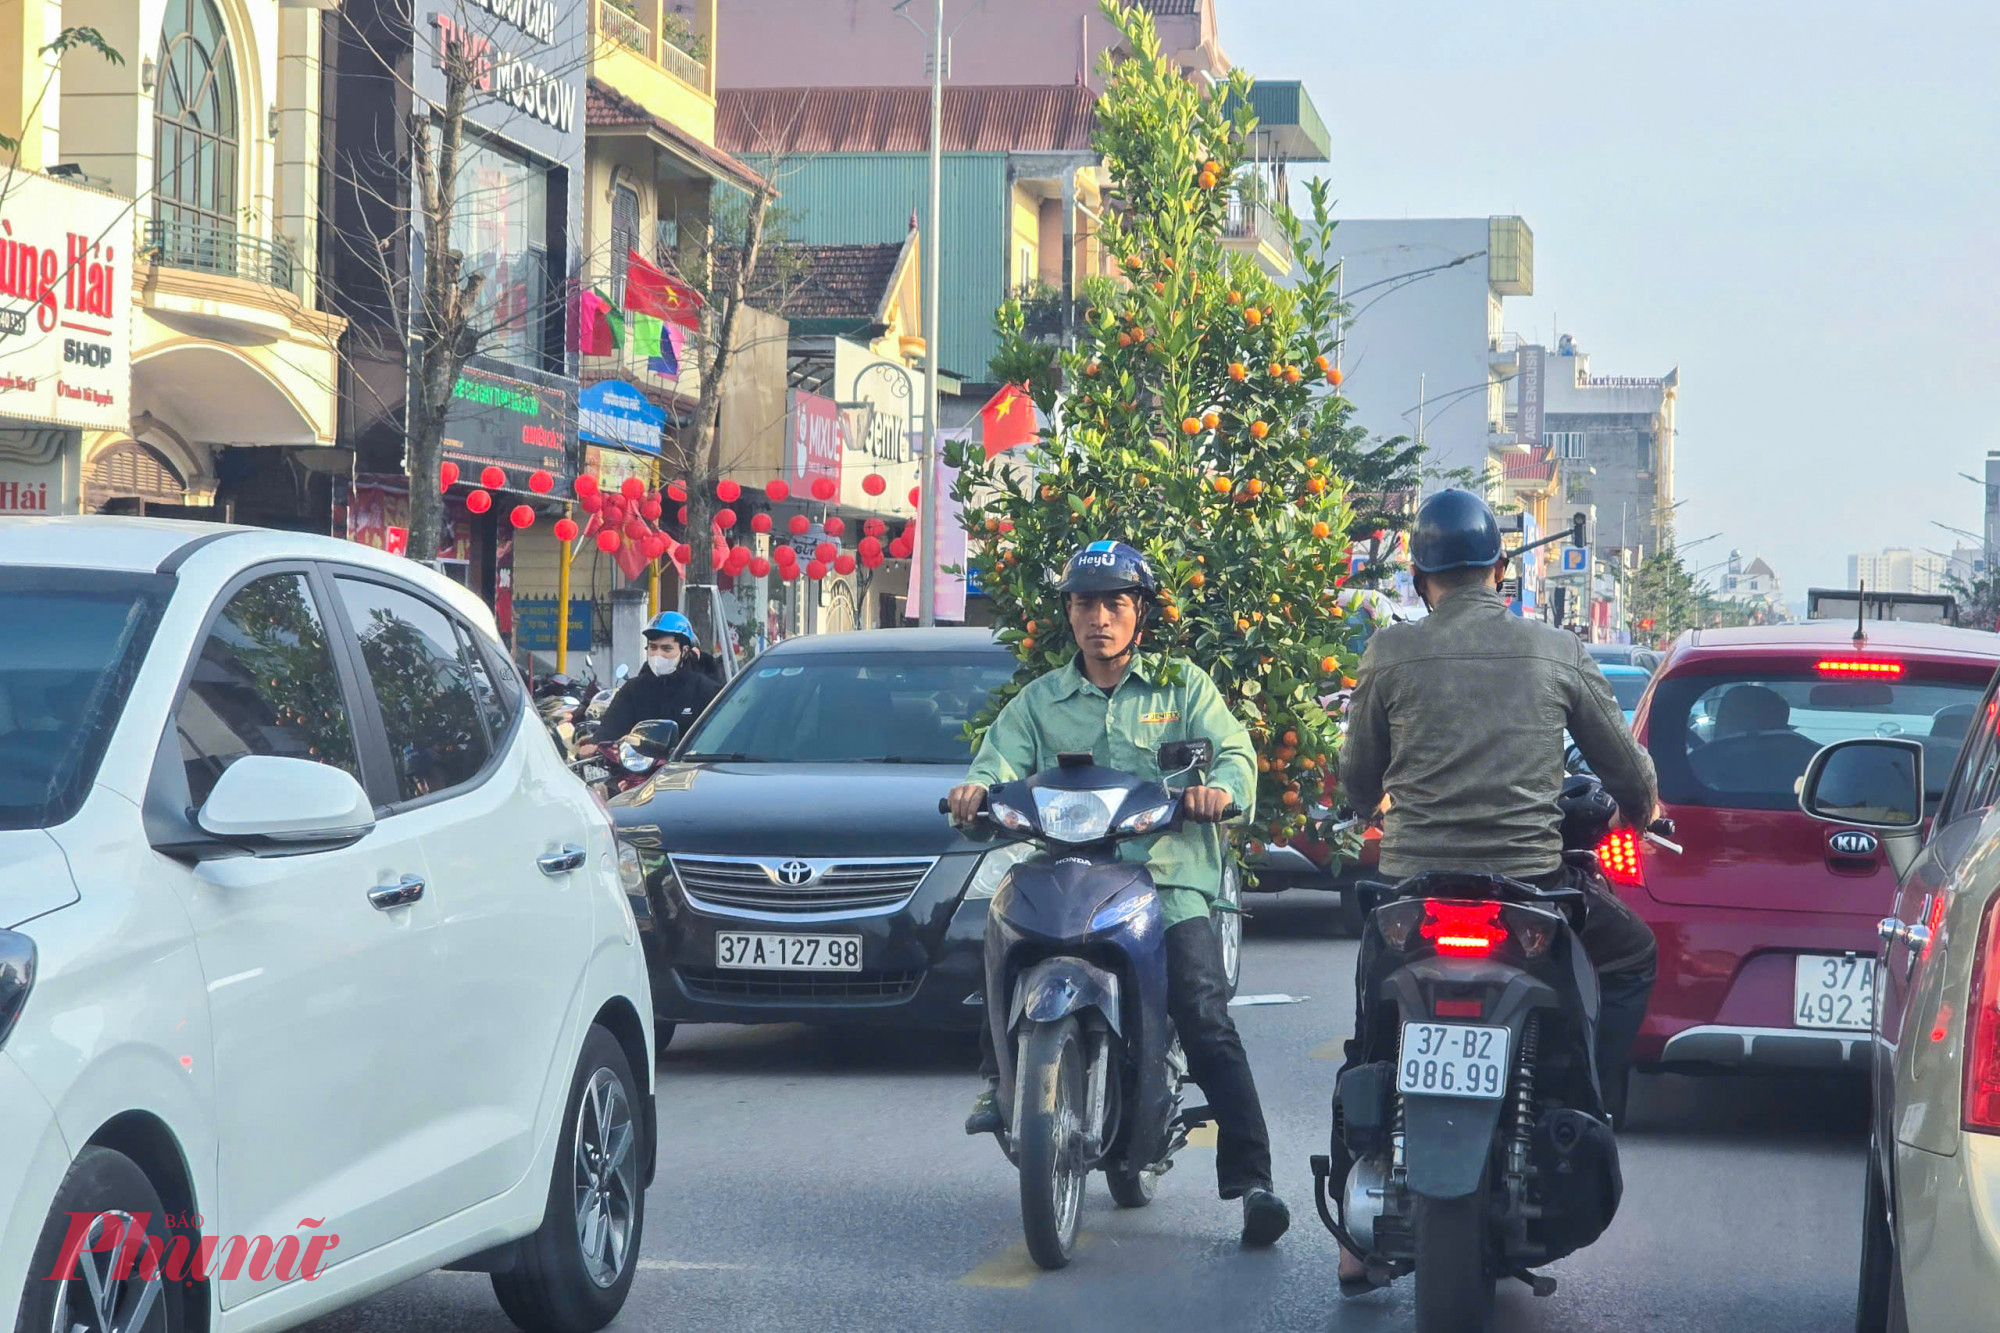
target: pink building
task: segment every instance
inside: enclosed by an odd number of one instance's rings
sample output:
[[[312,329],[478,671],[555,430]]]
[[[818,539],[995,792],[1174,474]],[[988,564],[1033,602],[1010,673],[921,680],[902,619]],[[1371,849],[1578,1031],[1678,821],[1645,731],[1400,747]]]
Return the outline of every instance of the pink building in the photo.
[[[718,83],[722,88],[885,87],[928,85],[929,38],[892,10],[890,0],[722,0]],[[1120,39],[1095,0],[991,0],[971,13],[972,0],[946,0],[947,33],[958,23],[949,57],[950,82],[961,87],[1086,84],[1102,92],[1097,57]],[[1153,13],[1163,49],[1188,71],[1220,79],[1231,69],[1219,46],[1214,0],[1140,0]],[[929,0],[913,0],[906,12],[928,25],[933,9]]]

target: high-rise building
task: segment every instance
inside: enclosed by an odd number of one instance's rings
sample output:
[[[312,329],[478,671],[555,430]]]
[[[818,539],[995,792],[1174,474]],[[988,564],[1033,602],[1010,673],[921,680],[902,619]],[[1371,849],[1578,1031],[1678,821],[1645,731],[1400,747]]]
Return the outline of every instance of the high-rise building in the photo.
[[[1892,547],[1877,553],[1856,553],[1848,558],[1848,584],[1849,588],[1865,586],[1869,591],[1933,594],[1945,592],[1944,583],[1950,571],[1950,558],[1934,552]]]
[[[1664,546],[1674,510],[1675,427],[1679,378],[1677,367],[1663,376],[1592,375],[1588,355],[1564,334],[1546,359],[1542,437],[1563,476],[1563,504],[1593,512],[1593,543],[1602,559],[1624,551],[1641,560]],[[1529,374],[1527,357],[1523,357],[1521,375]]]

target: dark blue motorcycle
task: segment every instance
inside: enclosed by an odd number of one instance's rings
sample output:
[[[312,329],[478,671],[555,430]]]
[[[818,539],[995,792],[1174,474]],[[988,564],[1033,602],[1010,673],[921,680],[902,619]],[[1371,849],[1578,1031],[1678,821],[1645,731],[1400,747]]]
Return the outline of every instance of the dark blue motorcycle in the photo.
[[[1187,1069],[1168,1016],[1163,914],[1146,866],[1117,859],[1118,843],[1180,830],[1184,816],[1180,792],[1097,764],[1088,753],[1060,755],[1058,768],[990,789],[980,820],[998,836],[1037,843],[1044,850],[1012,866],[990,904],[985,937],[986,1017],[999,1069],[998,1102],[1004,1126],[995,1136],[1019,1172],[1023,1222],[1028,1251],[1041,1268],[1060,1269],[1070,1261],[1089,1172],[1102,1168],[1114,1200],[1122,1207],[1145,1207],[1190,1129],[1208,1119],[1204,1111],[1183,1111],[1180,1090]],[[1201,774],[1213,757],[1210,741],[1168,742],[1159,753],[1169,779]]]

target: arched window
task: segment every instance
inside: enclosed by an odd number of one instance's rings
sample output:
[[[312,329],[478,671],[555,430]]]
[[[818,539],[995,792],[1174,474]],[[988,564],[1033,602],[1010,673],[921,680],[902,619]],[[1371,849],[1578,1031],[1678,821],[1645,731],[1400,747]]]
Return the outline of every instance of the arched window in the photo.
[[[155,152],[156,202],[163,249],[205,268],[234,271],[239,127],[236,86],[228,32],[212,0],[168,0],[162,29],[155,107],[156,135]]]

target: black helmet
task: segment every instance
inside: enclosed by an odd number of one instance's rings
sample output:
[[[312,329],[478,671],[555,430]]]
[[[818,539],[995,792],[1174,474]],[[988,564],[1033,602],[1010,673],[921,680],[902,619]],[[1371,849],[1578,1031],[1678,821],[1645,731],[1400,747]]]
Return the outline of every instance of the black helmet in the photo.
[[[1410,542],[1412,566],[1419,573],[1437,573],[1455,569],[1493,566],[1505,558],[1498,520],[1490,506],[1480,497],[1461,489],[1448,489],[1431,496],[1420,508]]]
[[[1099,541],[1086,546],[1072,557],[1058,586],[1059,594],[1137,590],[1149,599],[1156,595],[1159,585],[1148,561],[1139,551],[1121,542]]]

